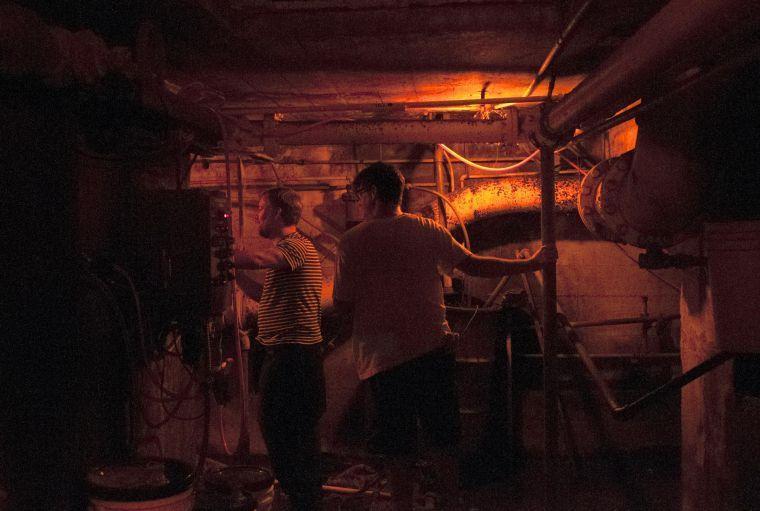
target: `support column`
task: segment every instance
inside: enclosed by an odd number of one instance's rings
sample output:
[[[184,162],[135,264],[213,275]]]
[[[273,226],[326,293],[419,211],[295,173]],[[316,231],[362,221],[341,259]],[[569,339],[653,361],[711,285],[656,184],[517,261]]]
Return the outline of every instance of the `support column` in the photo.
[[[542,269],[543,284],[542,324],[544,339],[544,362],[543,373],[544,395],[544,426],[545,430],[544,449],[544,480],[545,510],[550,511],[558,509],[557,489],[558,475],[558,430],[556,366],[556,346],[557,342],[556,323],[556,262],[551,262]],[[556,238],[554,216],[555,197],[554,180],[554,147],[550,145],[540,145],[541,165],[541,232],[542,244],[548,247],[556,247]]]
[[[699,511],[703,510],[726,511],[736,510],[737,481],[731,435],[731,419],[735,409],[735,396],[733,378],[733,362],[728,362],[701,377],[683,388],[681,402],[682,457],[681,462],[681,511]],[[686,371],[717,353],[711,292],[704,269],[688,269],[684,274],[680,306],[681,318],[681,348],[682,368]]]

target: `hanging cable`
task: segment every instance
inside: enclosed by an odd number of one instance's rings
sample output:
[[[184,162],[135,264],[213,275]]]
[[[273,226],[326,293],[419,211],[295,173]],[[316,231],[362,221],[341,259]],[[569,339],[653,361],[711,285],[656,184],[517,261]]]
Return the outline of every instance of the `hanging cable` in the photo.
[[[233,321],[233,336],[235,347],[235,354],[237,361],[237,371],[239,382],[240,414],[240,431],[237,449],[238,454],[248,454],[250,446],[250,440],[248,428],[247,405],[248,396],[246,367],[244,367],[240,333],[240,315],[237,300],[237,288],[234,278],[230,283],[232,303]],[[231,170],[229,153],[227,145],[227,132],[222,115],[211,107],[207,108],[215,115],[219,123],[221,132],[227,183],[227,211],[232,211]]]
[[[680,293],[680,288],[648,269],[645,269],[645,271],[667,286]],[[634,263],[640,268],[638,261],[634,258],[618,243],[612,243],[620,250],[623,255]]]
[[[457,210],[451,201],[444,195],[432,190],[407,184],[407,189],[412,189],[426,192],[432,194],[446,202],[452,210],[457,218],[462,230],[464,239],[464,244],[467,249],[471,250],[470,240],[468,232],[465,224],[462,218]]]
[[[284,139],[306,132],[323,125],[328,124],[334,122],[342,122],[340,121],[349,122],[357,120],[353,118],[332,118],[319,121],[308,125],[298,130],[281,135],[280,138]]]
[[[515,164],[504,167],[487,167],[476,163],[469,160],[444,144],[438,144],[445,152],[464,163],[477,169],[490,172],[501,172],[514,170],[523,166],[528,163],[540,153],[538,149],[519,162]]]

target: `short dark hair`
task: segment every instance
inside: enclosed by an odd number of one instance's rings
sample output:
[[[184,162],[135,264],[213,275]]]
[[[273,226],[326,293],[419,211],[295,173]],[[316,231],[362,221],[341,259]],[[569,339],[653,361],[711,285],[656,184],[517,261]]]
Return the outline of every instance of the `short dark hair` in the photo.
[[[378,161],[361,170],[353,180],[352,187],[357,193],[373,189],[378,200],[386,204],[393,205],[398,205],[401,203],[405,182],[403,175],[393,166],[383,162]]]
[[[281,210],[281,214],[285,225],[295,225],[300,221],[302,210],[302,203],[299,194],[290,188],[284,187],[274,187],[265,191],[264,195],[267,199],[268,203]]]

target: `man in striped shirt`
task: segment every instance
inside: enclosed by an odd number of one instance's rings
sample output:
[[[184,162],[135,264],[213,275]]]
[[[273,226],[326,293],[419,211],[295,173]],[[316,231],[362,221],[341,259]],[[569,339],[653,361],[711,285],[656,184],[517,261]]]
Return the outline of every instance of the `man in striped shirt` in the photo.
[[[317,433],[317,423],[325,408],[325,387],[321,356],[320,305],[322,274],[318,255],[311,241],[297,231],[296,225],[300,219],[302,207],[300,197],[291,189],[279,187],[266,190],[259,202],[259,232],[265,238],[273,240],[274,244],[235,253],[235,267],[241,269],[268,269],[259,305],[257,341],[266,348],[266,354],[260,376],[261,402],[260,424],[273,469],[294,510],[320,510],[321,478],[319,472],[319,441]]]

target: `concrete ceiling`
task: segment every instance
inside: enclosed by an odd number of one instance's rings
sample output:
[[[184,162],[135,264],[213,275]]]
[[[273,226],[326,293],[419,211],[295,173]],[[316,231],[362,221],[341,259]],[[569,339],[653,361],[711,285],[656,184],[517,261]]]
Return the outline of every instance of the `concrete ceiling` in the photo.
[[[137,56],[179,89],[221,103],[228,111],[243,114],[288,107],[323,107],[333,105],[464,99],[486,98],[521,96],[569,19],[583,2],[579,0],[180,0],[118,2],[103,0],[66,2],[28,0],[21,2],[52,22],[73,29],[90,28],[111,43],[136,47]],[[556,93],[568,92],[621,42],[665,4],[664,0],[602,0],[594,2],[556,65]],[[533,95],[546,93],[545,83]]]

